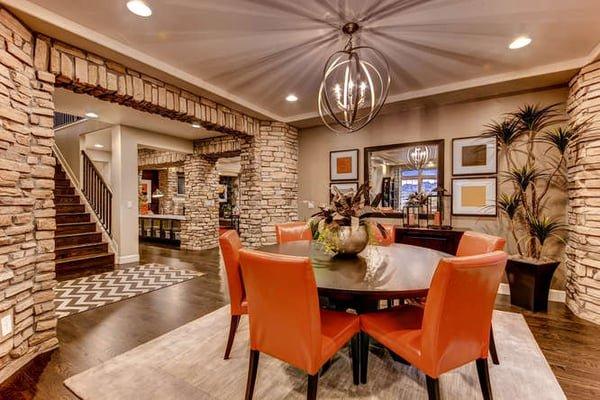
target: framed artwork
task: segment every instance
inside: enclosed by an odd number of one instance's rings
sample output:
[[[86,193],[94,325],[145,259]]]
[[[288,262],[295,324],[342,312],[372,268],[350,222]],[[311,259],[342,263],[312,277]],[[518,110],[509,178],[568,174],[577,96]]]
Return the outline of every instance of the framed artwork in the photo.
[[[330,151],[330,181],[341,181],[358,180],[358,159],[359,149],[350,149],[352,150],[334,151]]]
[[[358,190],[358,182],[347,182],[343,183],[330,183],[329,196],[330,203],[333,198],[333,187],[337,187],[343,195],[344,194],[350,192],[357,192]]]
[[[496,204],[497,182],[496,177],[473,177],[469,178],[452,178],[452,215],[461,216],[497,216]]]
[[[455,138],[452,142],[452,173],[457,176],[464,175],[488,175],[497,173],[497,147],[495,138],[477,137],[468,137],[466,138]]]
[[[151,202],[152,204],[152,196],[151,198],[152,190],[152,181],[148,179],[141,179],[140,182],[140,196],[146,198],[146,203],[150,204]]]

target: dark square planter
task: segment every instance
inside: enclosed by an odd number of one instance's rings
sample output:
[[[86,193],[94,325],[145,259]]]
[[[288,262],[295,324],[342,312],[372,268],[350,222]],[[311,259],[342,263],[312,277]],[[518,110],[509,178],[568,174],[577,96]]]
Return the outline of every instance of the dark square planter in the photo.
[[[506,272],[510,288],[510,292],[511,304],[533,311],[546,311],[548,306],[548,296],[553,275],[560,262],[551,262],[538,264],[519,259],[509,259],[507,263]]]

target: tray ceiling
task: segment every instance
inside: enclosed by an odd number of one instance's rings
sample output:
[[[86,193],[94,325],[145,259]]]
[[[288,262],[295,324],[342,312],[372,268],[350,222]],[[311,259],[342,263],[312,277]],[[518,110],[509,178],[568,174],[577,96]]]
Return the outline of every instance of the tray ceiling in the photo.
[[[316,98],[324,63],[329,55],[343,45],[338,29],[346,20],[362,21],[361,43],[376,47],[389,57],[392,73],[391,102],[452,89],[458,89],[572,69],[582,65],[584,57],[590,57],[600,38],[600,0],[561,1],[551,0],[402,0],[398,1],[354,0],[341,1],[233,0],[146,0],[153,10],[151,18],[140,18],[127,11],[125,0],[32,0],[36,5],[125,45],[197,78],[219,95],[266,115],[291,122],[314,117],[316,110]],[[508,50],[507,45],[518,35],[529,35],[533,40],[531,46],[518,50]],[[24,13],[30,13],[23,4],[28,2],[6,1]],[[298,96],[298,102],[290,103],[284,99],[290,92]],[[38,9],[38,18],[47,22]],[[69,31],[68,23],[59,28]]]

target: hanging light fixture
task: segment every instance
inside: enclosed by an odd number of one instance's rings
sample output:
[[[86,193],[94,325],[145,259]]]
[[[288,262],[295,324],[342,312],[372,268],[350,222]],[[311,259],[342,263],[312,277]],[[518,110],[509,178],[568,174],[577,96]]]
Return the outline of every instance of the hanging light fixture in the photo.
[[[419,170],[423,169],[428,162],[430,158],[430,152],[428,146],[416,146],[409,150],[407,156],[409,165],[415,169]]]
[[[380,51],[368,46],[353,46],[353,36],[361,27],[356,23],[347,23],[342,28],[342,32],[348,36],[348,41],[343,49],[332,54],[326,62],[318,98],[318,105],[319,113],[325,125],[334,132],[343,133],[351,133],[361,129],[374,119],[385,102],[389,91],[390,81],[389,66],[385,57]]]

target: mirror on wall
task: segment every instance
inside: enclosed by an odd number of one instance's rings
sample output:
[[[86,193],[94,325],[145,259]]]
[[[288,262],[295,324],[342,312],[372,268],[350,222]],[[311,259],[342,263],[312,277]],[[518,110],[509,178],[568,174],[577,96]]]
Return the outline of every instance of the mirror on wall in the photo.
[[[428,141],[369,147],[364,149],[365,180],[371,185],[371,198],[382,192],[382,201],[380,206],[390,211],[390,217],[401,213],[408,199],[409,195],[415,192],[424,192],[428,194],[437,187],[443,186],[444,166],[444,140]]]

